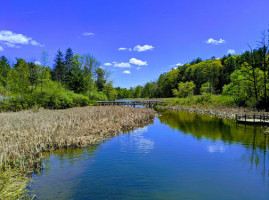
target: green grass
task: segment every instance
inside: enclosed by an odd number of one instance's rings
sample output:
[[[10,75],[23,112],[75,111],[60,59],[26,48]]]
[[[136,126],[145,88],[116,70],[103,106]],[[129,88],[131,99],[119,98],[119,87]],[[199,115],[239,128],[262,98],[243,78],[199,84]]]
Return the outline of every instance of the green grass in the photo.
[[[216,95],[204,94],[202,95],[192,96],[184,98],[172,98],[164,100],[165,101],[169,103],[167,104],[171,106],[176,105],[196,105],[208,107],[225,107],[223,106],[230,107],[236,107],[236,105],[232,97],[228,96],[220,95]]]
[[[17,169],[7,169],[9,170],[1,171],[0,172],[0,199],[25,199],[30,198],[26,196],[26,187],[30,179],[23,174]]]

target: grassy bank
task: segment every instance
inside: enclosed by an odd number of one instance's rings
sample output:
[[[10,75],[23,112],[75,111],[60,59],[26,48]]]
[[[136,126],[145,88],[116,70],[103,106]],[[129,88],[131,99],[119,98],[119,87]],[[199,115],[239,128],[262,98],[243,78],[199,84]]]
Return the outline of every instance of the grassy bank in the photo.
[[[257,109],[249,107],[238,107],[235,103],[232,97],[228,96],[220,95],[215,95],[205,94],[203,95],[194,96],[183,98],[168,98],[163,100],[169,104],[166,106],[162,106],[161,108],[178,111],[186,111],[196,113],[206,114],[223,118],[227,118],[234,119],[236,114],[255,113],[266,113],[263,111],[258,111]]]
[[[155,111],[143,108],[119,107],[85,107],[73,108],[65,110],[47,110],[43,109],[35,111],[24,111],[13,113],[0,113],[0,158],[1,174],[7,181],[0,189],[0,199],[8,198],[13,191],[9,191],[10,185],[15,184],[21,189],[16,190],[19,195],[23,193],[22,188],[25,188],[25,182],[10,178],[15,173],[22,177],[38,169],[43,152],[51,151],[57,149],[73,147],[81,147],[92,144],[96,144],[106,139],[114,136],[121,131],[129,130],[153,122],[155,115]]]

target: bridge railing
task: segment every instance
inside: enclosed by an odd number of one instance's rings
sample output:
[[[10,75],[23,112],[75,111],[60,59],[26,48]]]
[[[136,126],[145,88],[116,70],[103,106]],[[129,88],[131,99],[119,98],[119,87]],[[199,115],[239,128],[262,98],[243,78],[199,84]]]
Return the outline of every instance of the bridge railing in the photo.
[[[236,120],[242,122],[264,122],[268,121],[269,123],[269,115],[259,114],[237,114],[236,116]]]
[[[139,100],[135,100],[131,101],[99,101],[97,102],[99,106],[104,106],[115,105],[119,106],[124,105],[136,106],[137,105],[147,106],[151,107],[152,106],[163,105],[167,105],[167,103],[162,101],[155,101],[147,100],[143,100],[137,101]]]

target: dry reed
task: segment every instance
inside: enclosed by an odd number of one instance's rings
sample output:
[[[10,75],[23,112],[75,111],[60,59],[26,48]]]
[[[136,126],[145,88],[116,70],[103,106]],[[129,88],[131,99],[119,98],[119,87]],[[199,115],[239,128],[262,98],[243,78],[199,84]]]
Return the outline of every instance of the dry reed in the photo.
[[[42,152],[50,151],[55,149],[73,147],[82,147],[91,144],[96,144],[103,140],[114,136],[121,131],[128,130],[151,123],[155,116],[155,111],[150,109],[141,108],[121,107],[105,106],[107,107],[83,107],[64,110],[53,110],[25,111],[14,113],[0,113],[0,170],[4,170],[7,168],[16,168],[27,172],[35,167],[41,157]]]

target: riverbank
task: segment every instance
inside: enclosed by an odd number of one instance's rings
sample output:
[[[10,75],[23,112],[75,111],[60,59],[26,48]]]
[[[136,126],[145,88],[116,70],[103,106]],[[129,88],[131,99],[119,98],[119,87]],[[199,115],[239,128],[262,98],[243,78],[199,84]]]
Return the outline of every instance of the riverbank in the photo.
[[[196,105],[170,105],[166,106],[158,106],[158,108],[162,109],[166,109],[174,111],[186,111],[192,113],[198,113],[203,114],[220,117],[221,118],[231,119],[235,119],[237,113],[238,114],[255,114],[253,113],[260,114],[269,114],[268,112],[259,111],[251,108],[236,107],[218,106],[197,105]]]
[[[232,97],[228,96],[221,95],[217,95],[203,94],[204,95],[200,95],[183,98],[172,98],[160,99],[167,103],[167,106],[159,106],[159,108],[164,109],[166,109],[174,111],[187,111],[193,113],[198,113],[203,114],[220,117],[220,118],[235,119],[237,113],[238,114],[250,114],[254,113],[259,114],[269,114],[269,112],[266,112],[262,110],[258,110],[254,108],[248,107],[238,107],[235,103]]]
[[[47,110],[43,109],[35,111],[27,111],[3,113],[0,114],[0,158],[1,174],[5,179],[0,188],[0,199],[11,199],[16,198],[22,194],[25,187],[25,181],[18,181],[13,177],[22,177],[32,173],[35,170],[39,170],[42,166],[39,165],[42,157],[42,152],[54,151],[54,149],[69,148],[78,148],[93,144],[97,144],[104,140],[114,136],[122,131],[126,131],[152,123],[156,115],[155,111],[151,109],[139,108],[106,106],[104,107],[85,107],[73,108],[65,110]],[[16,184],[16,191],[10,191],[10,186]]]

